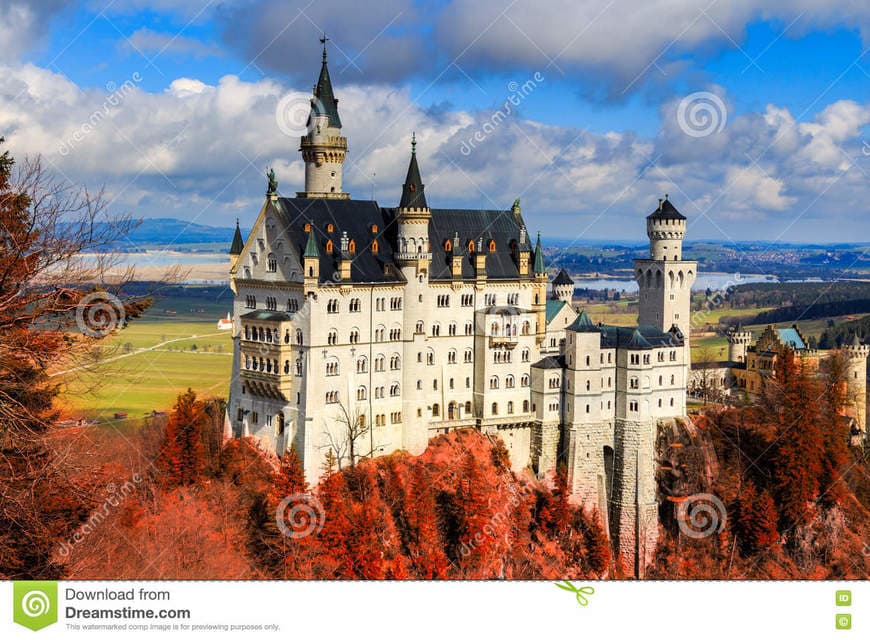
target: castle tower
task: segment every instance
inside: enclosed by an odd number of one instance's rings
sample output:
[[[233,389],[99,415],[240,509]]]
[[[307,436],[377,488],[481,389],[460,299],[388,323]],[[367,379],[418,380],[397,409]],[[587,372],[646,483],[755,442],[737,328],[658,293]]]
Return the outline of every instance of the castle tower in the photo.
[[[727,335],[729,348],[728,353],[728,359],[732,362],[745,362],[747,350],[752,340],[752,335],[751,331],[743,329],[741,324],[738,323],[737,327]]]
[[[570,305],[573,299],[574,289],[574,282],[563,267],[552,282],[552,299],[559,300],[565,302]]]
[[[870,345],[862,344],[857,334],[850,344],[843,347],[847,360],[847,379],[848,397],[852,406],[848,413],[853,414],[860,431],[866,436],[867,416],[867,364],[870,353]]]
[[[297,193],[297,197],[348,199],[350,194],[342,192],[342,169],[347,150],[347,139],[340,134],[342,126],[337,107],[338,101],[334,95],[327,64],[326,41],[325,35],[321,40],[323,47],[321,72],[317,82],[314,86],[306,135],[301,137],[300,149],[305,165],[305,190]]]
[[[396,259],[406,281],[403,326],[407,328],[411,339],[404,342],[405,362],[412,362],[416,353],[422,349],[426,339],[426,327],[430,325],[431,318],[429,308],[430,291],[428,278],[431,260],[431,252],[429,244],[429,227],[431,212],[428,206],[416,154],[416,136],[412,135],[411,156],[396,218],[398,251]],[[402,447],[414,455],[422,453],[428,441],[428,427],[427,418],[415,415],[410,411],[405,411],[403,417]],[[405,389],[411,389],[415,383],[411,377],[407,377],[404,384]],[[407,376],[414,374],[413,367],[403,367]],[[421,332],[417,327],[424,327]]]
[[[647,217],[647,232],[650,242],[650,258],[634,260],[635,276],[638,283],[640,295],[639,312],[639,324],[653,326],[667,333],[675,325],[684,336],[688,348],[691,320],[690,316],[691,288],[697,275],[697,262],[682,260],[682,244],[686,229],[686,219],[665,196],[665,200],[659,200],[658,208]]]

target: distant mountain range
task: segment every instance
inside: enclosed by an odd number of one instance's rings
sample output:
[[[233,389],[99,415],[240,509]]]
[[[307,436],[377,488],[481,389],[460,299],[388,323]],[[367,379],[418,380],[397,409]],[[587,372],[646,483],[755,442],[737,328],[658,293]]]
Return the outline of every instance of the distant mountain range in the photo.
[[[233,237],[234,227],[218,227],[171,218],[145,218],[128,236],[128,241],[120,244],[126,248],[144,245],[181,245],[211,243],[224,243],[229,247]],[[247,235],[248,229],[242,229],[243,235]]]

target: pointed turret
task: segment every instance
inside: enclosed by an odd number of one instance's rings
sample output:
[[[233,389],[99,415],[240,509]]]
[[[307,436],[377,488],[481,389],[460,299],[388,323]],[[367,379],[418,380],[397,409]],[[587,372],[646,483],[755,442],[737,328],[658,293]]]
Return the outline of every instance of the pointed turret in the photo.
[[[349,199],[349,194],[342,191],[342,170],[347,151],[347,139],[340,134],[342,125],[338,112],[337,104],[328,70],[326,47],[327,39],[325,35],[320,39],[323,45],[322,62],[319,78],[314,86],[306,134],[301,137],[300,148],[305,165],[305,190],[297,193],[297,197],[314,198]]]
[[[229,251],[229,255],[233,256],[237,256],[241,254],[244,247],[244,242],[240,230],[239,221],[237,218],[235,231],[231,246]]]
[[[323,45],[322,56],[322,64],[319,77],[313,92],[315,100],[312,101],[312,115],[323,115],[328,117],[330,126],[341,129],[342,125],[337,109],[338,99],[335,98],[327,64],[327,58],[326,41],[329,39],[323,36],[320,41]]]
[[[319,250],[315,238],[313,228],[308,235],[307,241],[303,257],[306,258],[319,258]]]
[[[406,178],[403,188],[400,204],[400,208],[407,209],[415,208],[418,209],[427,209],[428,207],[425,196],[424,189],[416,156],[416,138],[414,133],[412,136],[412,148],[410,161]]]
[[[540,232],[537,235],[537,240],[534,253],[534,265],[533,270],[536,275],[545,275],[546,271],[541,241]]]
[[[319,274],[320,254],[315,237],[315,233],[313,227],[310,228],[307,240],[303,255],[304,283],[306,296],[315,288],[319,280]]]

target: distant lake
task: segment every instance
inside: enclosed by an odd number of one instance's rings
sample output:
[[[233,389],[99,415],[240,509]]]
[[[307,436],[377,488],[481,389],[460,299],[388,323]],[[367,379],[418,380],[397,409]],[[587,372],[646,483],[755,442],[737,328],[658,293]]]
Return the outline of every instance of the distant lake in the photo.
[[[734,285],[764,282],[780,282],[775,276],[768,276],[755,274],[702,273],[698,275],[692,290],[704,290],[708,288],[715,290],[723,290]],[[634,279],[612,278],[575,278],[575,287],[595,290],[614,289],[618,291],[635,292],[639,289],[637,283]]]
[[[211,264],[225,263],[229,270],[229,255],[224,253],[202,253],[154,250],[135,253],[118,253],[114,256],[121,267],[133,266],[138,267],[151,266],[160,267],[176,265]],[[87,257],[95,254],[82,254]]]

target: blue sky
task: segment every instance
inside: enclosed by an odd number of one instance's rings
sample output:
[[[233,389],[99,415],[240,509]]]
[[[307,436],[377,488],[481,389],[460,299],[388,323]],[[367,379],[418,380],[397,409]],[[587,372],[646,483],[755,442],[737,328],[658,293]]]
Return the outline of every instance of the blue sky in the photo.
[[[213,225],[256,215],[261,201],[265,167],[275,166],[284,194],[301,188],[302,167],[294,137],[282,134],[276,110],[284,97],[308,93],[319,69],[320,30],[330,33],[330,67],[351,152],[344,182],[353,195],[391,205],[400,193],[411,129],[419,132],[421,164],[432,206],[506,207],[520,194],[527,222],[547,234],[590,239],[636,240],[643,233],[638,221],[665,191],[690,220],[694,237],[719,240],[846,241],[869,237],[870,87],[870,6],[813,0],[716,2],[523,0],[385,0],[362,11],[350,0],[312,2],[121,0],[85,3],[0,1],[0,41],[6,41],[0,85],[0,131],[14,155],[39,153],[71,182],[104,185],[115,206],[144,217],[182,217]],[[540,77],[507,118],[489,131],[489,125],[519,84]],[[481,131],[485,139],[469,153],[462,143]],[[685,116],[700,104],[701,121],[686,125]],[[108,116],[92,124],[94,112]]]

